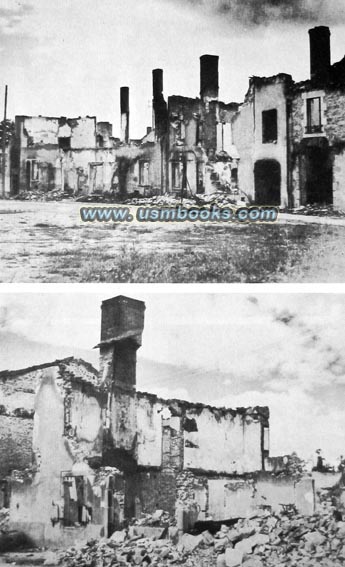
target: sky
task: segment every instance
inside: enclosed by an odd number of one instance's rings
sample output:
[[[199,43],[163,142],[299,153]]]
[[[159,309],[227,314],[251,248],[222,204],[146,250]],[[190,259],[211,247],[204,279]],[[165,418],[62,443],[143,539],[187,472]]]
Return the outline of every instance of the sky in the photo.
[[[270,423],[271,455],[282,455],[294,451],[307,460],[313,457],[317,449],[322,448],[326,458],[331,462],[344,453],[345,391],[345,357],[344,346],[345,294],[286,294],[182,293],[134,293],[129,296],[145,301],[146,307],[143,344],[138,353],[137,390],[153,392],[162,397],[174,397],[229,407],[268,405],[271,413]],[[97,365],[97,351],[92,348],[99,342],[101,301],[119,293],[114,289],[113,293],[83,293],[69,290],[65,293],[1,293],[0,298],[0,369],[20,368],[76,354]]]
[[[309,77],[309,43],[307,30],[316,25],[329,25],[332,31],[332,58],[334,63],[345,55],[345,4],[343,0],[96,0],[1,0],[0,13],[0,112],[3,113],[3,95],[5,84],[8,84],[8,116],[12,118],[16,115],[76,116],[95,115],[99,121],[110,121],[114,126],[114,135],[119,135],[119,90],[121,86],[130,86],[130,134],[132,138],[142,137],[151,122],[151,73],[153,68],[164,68],[164,91],[166,96],[176,94],[195,97],[199,95],[199,57],[206,53],[220,55],[220,98],[226,102],[243,100],[248,84],[248,78],[253,75],[267,76],[280,72],[290,73],[298,81]]]

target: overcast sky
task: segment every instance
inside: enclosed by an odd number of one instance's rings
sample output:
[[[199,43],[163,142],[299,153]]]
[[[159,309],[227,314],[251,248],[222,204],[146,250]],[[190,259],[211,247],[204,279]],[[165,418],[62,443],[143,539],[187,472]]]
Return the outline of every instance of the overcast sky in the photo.
[[[145,327],[138,365],[138,390],[154,392],[164,397],[176,397],[230,407],[257,405],[269,405],[271,412],[271,454],[276,455],[295,451],[308,458],[320,447],[329,459],[334,459],[345,452],[344,433],[345,360],[344,345],[345,295],[325,294],[261,294],[254,296],[246,294],[203,294],[186,292],[182,294],[137,293],[129,295],[146,302]],[[0,369],[7,368],[11,359],[13,369],[52,360],[58,357],[82,353],[84,357],[95,362],[96,351],[90,349],[99,342],[101,301],[115,294],[75,293],[69,290],[68,294],[42,293],[1,294],[0,299],[0,333],[1,347]],[[148,364],[142,364],[145,360],[171,365],[171,370]]]
[[[9,87],[8,111],[11,118],[16,114],[61,116],[97,115],[98,120],[107,120],[114,123],[114,134],[119,135],[119,86],[130,86],[131,118],[131,137],[142,137],[145,127],[151,123],[151,72],[153,68],[164,68],[165,95],[178,94],[195,97],[199,92],[199,56],[205,53],[220,55],[220,96],[225,102],[242,101],[251,75],[269,75],[281,72],[290,72],[297,81],[307,79],[309,72],[309,59],[308,28],[321,24],[332,28],[332,49],[333,61],[339,60],[345,54],[345,0],[96,0],[1,0],[0,13],[0,110],[3,105],[1,93],[6,82]]]

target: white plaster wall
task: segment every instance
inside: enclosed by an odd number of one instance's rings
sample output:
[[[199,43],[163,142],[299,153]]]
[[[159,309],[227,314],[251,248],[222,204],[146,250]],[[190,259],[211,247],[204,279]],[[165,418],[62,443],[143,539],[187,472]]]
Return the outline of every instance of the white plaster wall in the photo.
[[[95,117],[85,117],[81,118],[78,118],[78,122],[76,126],[72,128],[72,137],[71,144],[72,148],[79,148],[96,147],[96,121]]]
[[[233,118],[232,129],[233,142],[238,151],[240,159],[238,167],[238,182],[239,188],[244,194],[254,198],[254,174],[253,157],[254,135],[253,103],[245,103],[240,109],[237,115]]]
[[[148,400],[140,398],[137,403],[137,457],[139,465],[150,466],[160,466],[162,462],[162,421],[161,404],[152,403]]]
[[[57,118],[35,117],[27,117],[24,121],[24,128],[28,135],[32,137],[35,144],[57,144],[57,135],[59,126]],[[24,134],[24,140],[26,137]]]
[[[71,411],[71,427],[74,429],[79,440],[84,440],[88,442],[92,442],[96,440],[99,434],[99,432],[102,426],[102,416],[100,404],[95,397],[91,397],[84,394],[79,391],[73,392],[73,401]]]
[[[287,135],[286,100],[284,92],[284,83],[280,82],[267,85],[263,85],[255,89],[255,122],[254,145],[254,162],[261,159],[275,159],[280,163],[281,169],[281,204],[286,206],[288,202],[287,185]],[[268,110],[277,108],[277,124],[278,134],[276,143],[262,143],[262,112]]]
[[[38,456],[39,468],[33,480],[32,485],[18,491],[13,486],[10,511],[10,522],[29,522],[49,523],[53,513],[52,501],[61,501],[61,485],[60,472],[72,469],[72,458],[63,439],[64,421],[64,409],[63,400],[56,385],[58,369],[55,367],[44,370],[41,385],[36,398],[33,446]]]
[[[210,410],[205,408],[199,415],[192,411],[187,411],[187,417],[196,419],[198,432],[184,432],[185,445],[187,440],[197,448],[185,446],[184,450],[184,468],[210,470],[220,473],[238,473],[253,472],[261,469],[261,442],[258,434],[260,425],[253,421],[244,423],[240,415],[233,416],[229,413],[214,413]]]

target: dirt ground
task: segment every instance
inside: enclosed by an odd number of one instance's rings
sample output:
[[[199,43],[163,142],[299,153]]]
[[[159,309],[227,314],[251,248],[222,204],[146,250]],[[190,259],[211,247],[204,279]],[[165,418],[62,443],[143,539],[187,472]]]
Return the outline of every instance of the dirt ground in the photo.
[[[282,216],[275,225],[260,224],[242,225],[226,223],[81,223],[79,211],[81,204],[73,202],[42,202],[0,201],[1,240],[0,245],[0,282],[7,282],[164,282],[180,283],[186,282],[345,282],[345,225],[317,224],[317,220],[302,223],[297,218]]]

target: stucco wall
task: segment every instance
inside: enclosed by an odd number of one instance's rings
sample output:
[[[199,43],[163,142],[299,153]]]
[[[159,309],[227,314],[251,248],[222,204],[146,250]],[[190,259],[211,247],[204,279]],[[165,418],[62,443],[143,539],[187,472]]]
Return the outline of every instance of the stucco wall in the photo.
[[[254,198],[254,164],[253,160],[254,132],[253,105],[252,101],[247,101],[241,106],[239,111],[234,118],[232,126],[233,136],[233,140],[239,154],[240,158],[238,169],[238,183],[241,194],[243,194],[253,200]]]
[[[211,470],[219,473],[223,472],[241,474],[261,470],[262,466],[261,443],[261,423],[248,416],[237,414],[233,415],[230,411],[214,410],[206,408],[201,412],[190,410],[186,411],[186,418],[195,420],[197,431],[184,431],[185,444],[184,453],[184,468],[190,469]]]

